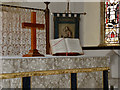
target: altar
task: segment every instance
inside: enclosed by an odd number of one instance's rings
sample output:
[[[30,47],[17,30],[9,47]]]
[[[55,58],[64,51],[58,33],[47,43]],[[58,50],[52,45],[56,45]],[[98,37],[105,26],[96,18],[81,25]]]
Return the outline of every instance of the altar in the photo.
[[[109,60],[110,62],[109,57],[103,56],[88,56],[84,55],[78,56],[47,56],[50,54],[49,31],[49,14],[48,2],[46,2],[46,8],[44,9],[39,9],[24,7],[5,5],[1,5],[2,10],[1,14],[2,18],[0,18],[2,21],[2,26],[0,30],[1,41],[0,46],[0,89],[5,88],[16,88],[14,89],[22,88],[26,90],[27,87],[30,90],[30,88],[75,88],[73,89],[80,88],[104,88],[104,90],[108,90],[108,80]],[[36,17],[37,19],[36,23],[42,24],[46,25],[43,31],[39,30],[36,31],[36,37],[32,38],[36,38],[37,44],[33,42],[30,41],[32,41],[30,35],[30,33],[32,37],[33,33],[31,34],[30,30],[23,30],[22,26],[23,22],[31,22],[31,18],[33,11],[36,12]],[[24,55],[28,52],[30,48],[37,51],[41,54],[45,55],[45,57],[21,57]],[[31,24],[32,28],[37,26],[39,24]],[[73,15],[70,16],[73,17]]]
[[[31,82],[27,83],[30,88],[72,88],[71,85],[74,87],[75,84],[77,87],[78,88],[105,88],[104,85],[107,80],[103,80],[103,78],[105,79],[106,75],[104,78],[104,71],[108,71],[109,67],[109,57],[97,57],[99,56],[93,57],[87,57],[83,55],[83,56],[62,56],[57,57],[53,56],[39,57],[1,57],[1,62],[2,64],[0,68],[2,68],[0,76],[0,88],[23,88],[24,86],[23,84],[25,80],[29,81]],[[29,78],[24,78],[27,77]],[[76,85],[75,83],[76,81]]]

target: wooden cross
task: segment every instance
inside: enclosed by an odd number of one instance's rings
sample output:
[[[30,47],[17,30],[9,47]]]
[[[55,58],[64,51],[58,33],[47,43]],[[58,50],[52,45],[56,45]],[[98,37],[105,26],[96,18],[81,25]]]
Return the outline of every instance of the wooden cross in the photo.
[[[44,28],[44,24],[36,24],[36,12],[31,12],[31,23],[24,23],[26,22],[22,23],[22,28],[31,28],[31,50],[29,50],[29,53],[25,55],[22,56],[24,57],[28,57],[41,56],[45,56],[41,54],[40,54],[36,48],[36,28],[40,29],[41,30],[45,29]]]

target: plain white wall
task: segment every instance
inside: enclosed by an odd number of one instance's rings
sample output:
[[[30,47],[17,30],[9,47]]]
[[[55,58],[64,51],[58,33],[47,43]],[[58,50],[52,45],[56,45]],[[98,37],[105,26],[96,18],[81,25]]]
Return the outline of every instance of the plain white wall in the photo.
[[[84,17],[83,21],[84,19],[83,25],[83,29],[80,29],[84,31],[83,32],[82,34],[84,35],[83,38],[83,46],[98,46],[100,43],[100,3],[98,2],[87,2],[85,3],[84,4],[84,11],[88,12],[86,13],[88,14]]]

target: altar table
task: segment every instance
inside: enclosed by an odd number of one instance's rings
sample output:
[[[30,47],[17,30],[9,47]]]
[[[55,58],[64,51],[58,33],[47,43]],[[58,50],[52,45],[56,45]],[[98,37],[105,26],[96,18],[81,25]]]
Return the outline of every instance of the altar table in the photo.
[[[108,79],[109,61],[109,57],[99,57],[97,56],[93,57],[91,56],[87,57],[83,55],[84,56],[60,56],[54,57],[56,56],[37,57],[1,57],[0,64],[1,71],[0,72],[0,88],[104,88],[108,87]]]

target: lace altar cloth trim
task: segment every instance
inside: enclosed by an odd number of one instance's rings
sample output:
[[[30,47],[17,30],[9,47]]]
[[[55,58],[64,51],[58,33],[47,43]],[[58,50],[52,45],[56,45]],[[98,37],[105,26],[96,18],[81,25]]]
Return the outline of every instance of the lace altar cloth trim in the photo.
[[[2,21],[1,24],[2,26],[0,30],[1,35],[0,40],[0,55],[3,56],[17,56],[15,55],[21,56],[28,52],[30,50],[31,42],[31,30],[26,29],[22,29],[22,22],[31,22],[31,13],[32,11],[36,12],[36,23],[45,24],[45,13],[44,11],[32,10],[27,9],[17,8],[10,7],[0,6],[1,10],[0,15],[2,17],[0,17]],[[45,54],[46,52],[46,34],[45,30],[39,30],[35,31],[37,32],[37,48],[41,54]]]
[[[2,72],[0,73],[12,73],[27,72],[37,71],[44,70],[50,70],[65,69],[70,69],[85,68],[101,67],[109,67],[109,58],[107,57],[78,57],[80,58],[75,57],[71,58],[73,57],[68,57],[64,58],[64,57],[59,58],[55,57],[57,58],[25,58],[19,59],[21,58],[7,59],[3,59],[1,60],[2,66]]]

